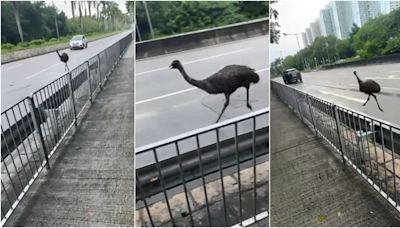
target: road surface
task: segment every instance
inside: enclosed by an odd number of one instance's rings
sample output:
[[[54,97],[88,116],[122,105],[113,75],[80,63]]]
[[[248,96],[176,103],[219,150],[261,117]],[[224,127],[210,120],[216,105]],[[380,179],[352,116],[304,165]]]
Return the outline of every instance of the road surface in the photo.
[[[317,97],[354,110],[393,124],[400,126],[400,63],[383,64],[342,68],[305,73],[302,73],[303,77],[303,83],[294,84],[290,84],[290,86]],[[353,71],[356,71],[361,80],[372,79],[379,83],[381,87],[381,93],[377,94],[377,98],[384,112],[381,112],[378,108],[374,98],[372,96],[365,107],[363,104],[369,96],[359,91],[357,80],[353,74]],[[283,83],[282,78],[275,78],[276,81]]]
[[[2,111],[15,104],[40,88],[58,78],[66,73],[64,64],[59,59],[56,53],[49,53],[46,54],[1,65],[1,109]],[[108,37],[88,43],[88,48],[81,50],[72,50],[67,49],[60,51],[67,53],[69,57],[68,65],[71,70],[89,59],[113,44],[127,35],[131,31],[126,31],[119,34]]]
[[[225,101],[224,95],[211,95],[188,84],[176,69],[169,69],[170,63],[174,60],[180,60],[188,74],[192,77],[198,79],[203,79],[227,65],[234,64],[246,65],[256,70],[260,77],[260,83],[250,86],[250,102],[254,111],[269,106],[269,85],[268,36],[262,36],[223,44],[155,57],[137,60],[135,78],[136,76],[136,147],[138,147],[152,143],[212,124],[216,121]],[[246,91],[243,87],[231,95],[230,103],[220,121],[252,112],[246,106]],[[140,164],[140,157],[136,160]]]

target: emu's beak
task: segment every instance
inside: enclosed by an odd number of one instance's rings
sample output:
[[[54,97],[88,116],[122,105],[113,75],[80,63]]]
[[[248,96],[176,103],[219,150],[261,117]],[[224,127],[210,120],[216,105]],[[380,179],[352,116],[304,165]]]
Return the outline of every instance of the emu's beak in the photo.
[[[172,63],[169,67],[170,69],[174,68],[172,66]]]

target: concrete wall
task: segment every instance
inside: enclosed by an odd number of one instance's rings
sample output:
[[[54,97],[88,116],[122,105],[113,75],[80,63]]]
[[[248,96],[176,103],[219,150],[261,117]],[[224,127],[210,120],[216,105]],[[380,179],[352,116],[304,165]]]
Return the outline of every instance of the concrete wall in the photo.
[[[400,63],[400,54],[391,54],[393,55],[388,55],[384,56],[376,57],[368,59],[363,59],[350,62],[340,63],[336,64],[328,65],[323,66],[322,69],[330,69],[342,67],[347,67],[360,66],[370,64],[389,63],[391,62],[396,63]]]
[[[238,40],[246,38],[268,34],[269,28],[269,20],[265,18],[246,22],[239,23],[210,29],[201,30],[193,32],[156,39],[139,42],[136,43],[136,58],[138,59],[161,55],[171,53],[178,52],[201,47],[213,45],[226,42]]]

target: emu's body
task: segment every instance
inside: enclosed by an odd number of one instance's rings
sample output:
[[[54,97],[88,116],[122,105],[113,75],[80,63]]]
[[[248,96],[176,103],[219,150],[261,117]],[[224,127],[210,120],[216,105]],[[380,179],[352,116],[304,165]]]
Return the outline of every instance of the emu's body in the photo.
[[[373,93],[379,93],[381,89],[379,84],[373,80],[368,80],[362,81],[358,76],[356,71],[353,72],[357,79],[359,86],[359,90],[362,92],[366,93],[368,96],[367,100],[366,101],[363,105],[364,106],[366,105],[370,98],[370,96],[373,96],[375,99],[378,106],[379,110],[383,112],[383,111],[379,104],[375,94]]]
[[[64,62],[65,64],[65,69],[69,71],[69,69],[67,63],[69,59],[69,57],[66,53],[62,53],[60,56],[58,49],[56,52],[60,59],[60,61]]]
[[[229,65],[223,68],[217,72],[207,78],[203,80],[197,80],[192,78],[187,74],[179,60],[174,60],[170,66],[171,69],[175,68],[178,69],[186,81],[190,84],[210,94],[219,94],[223,93],[226,100],[221,112],[216,122],[218,122],[226,108],[229,104],[229,99],[231,94],[241,87],[246,88],[247,94],[247,107],[252,110],[252,108],[249,103],[249,88],[251,83],[256,83],[259,81],[259,77],[257,73],[252,69],[246,66],[238,65]]]

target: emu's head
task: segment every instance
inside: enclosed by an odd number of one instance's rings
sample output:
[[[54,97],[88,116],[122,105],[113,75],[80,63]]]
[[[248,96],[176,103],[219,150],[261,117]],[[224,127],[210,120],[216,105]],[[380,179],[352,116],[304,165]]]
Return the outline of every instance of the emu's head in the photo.
[[[171,68],[169,69],[178,69],[182,68],[182,65],[180,61],[178,60],[174,60],[169,67]]]
[[[362,79],[361,81],[360,78],[358,76],[356,71],[355,71],[352,73],[356,76],[358,83],[362,83]]]

